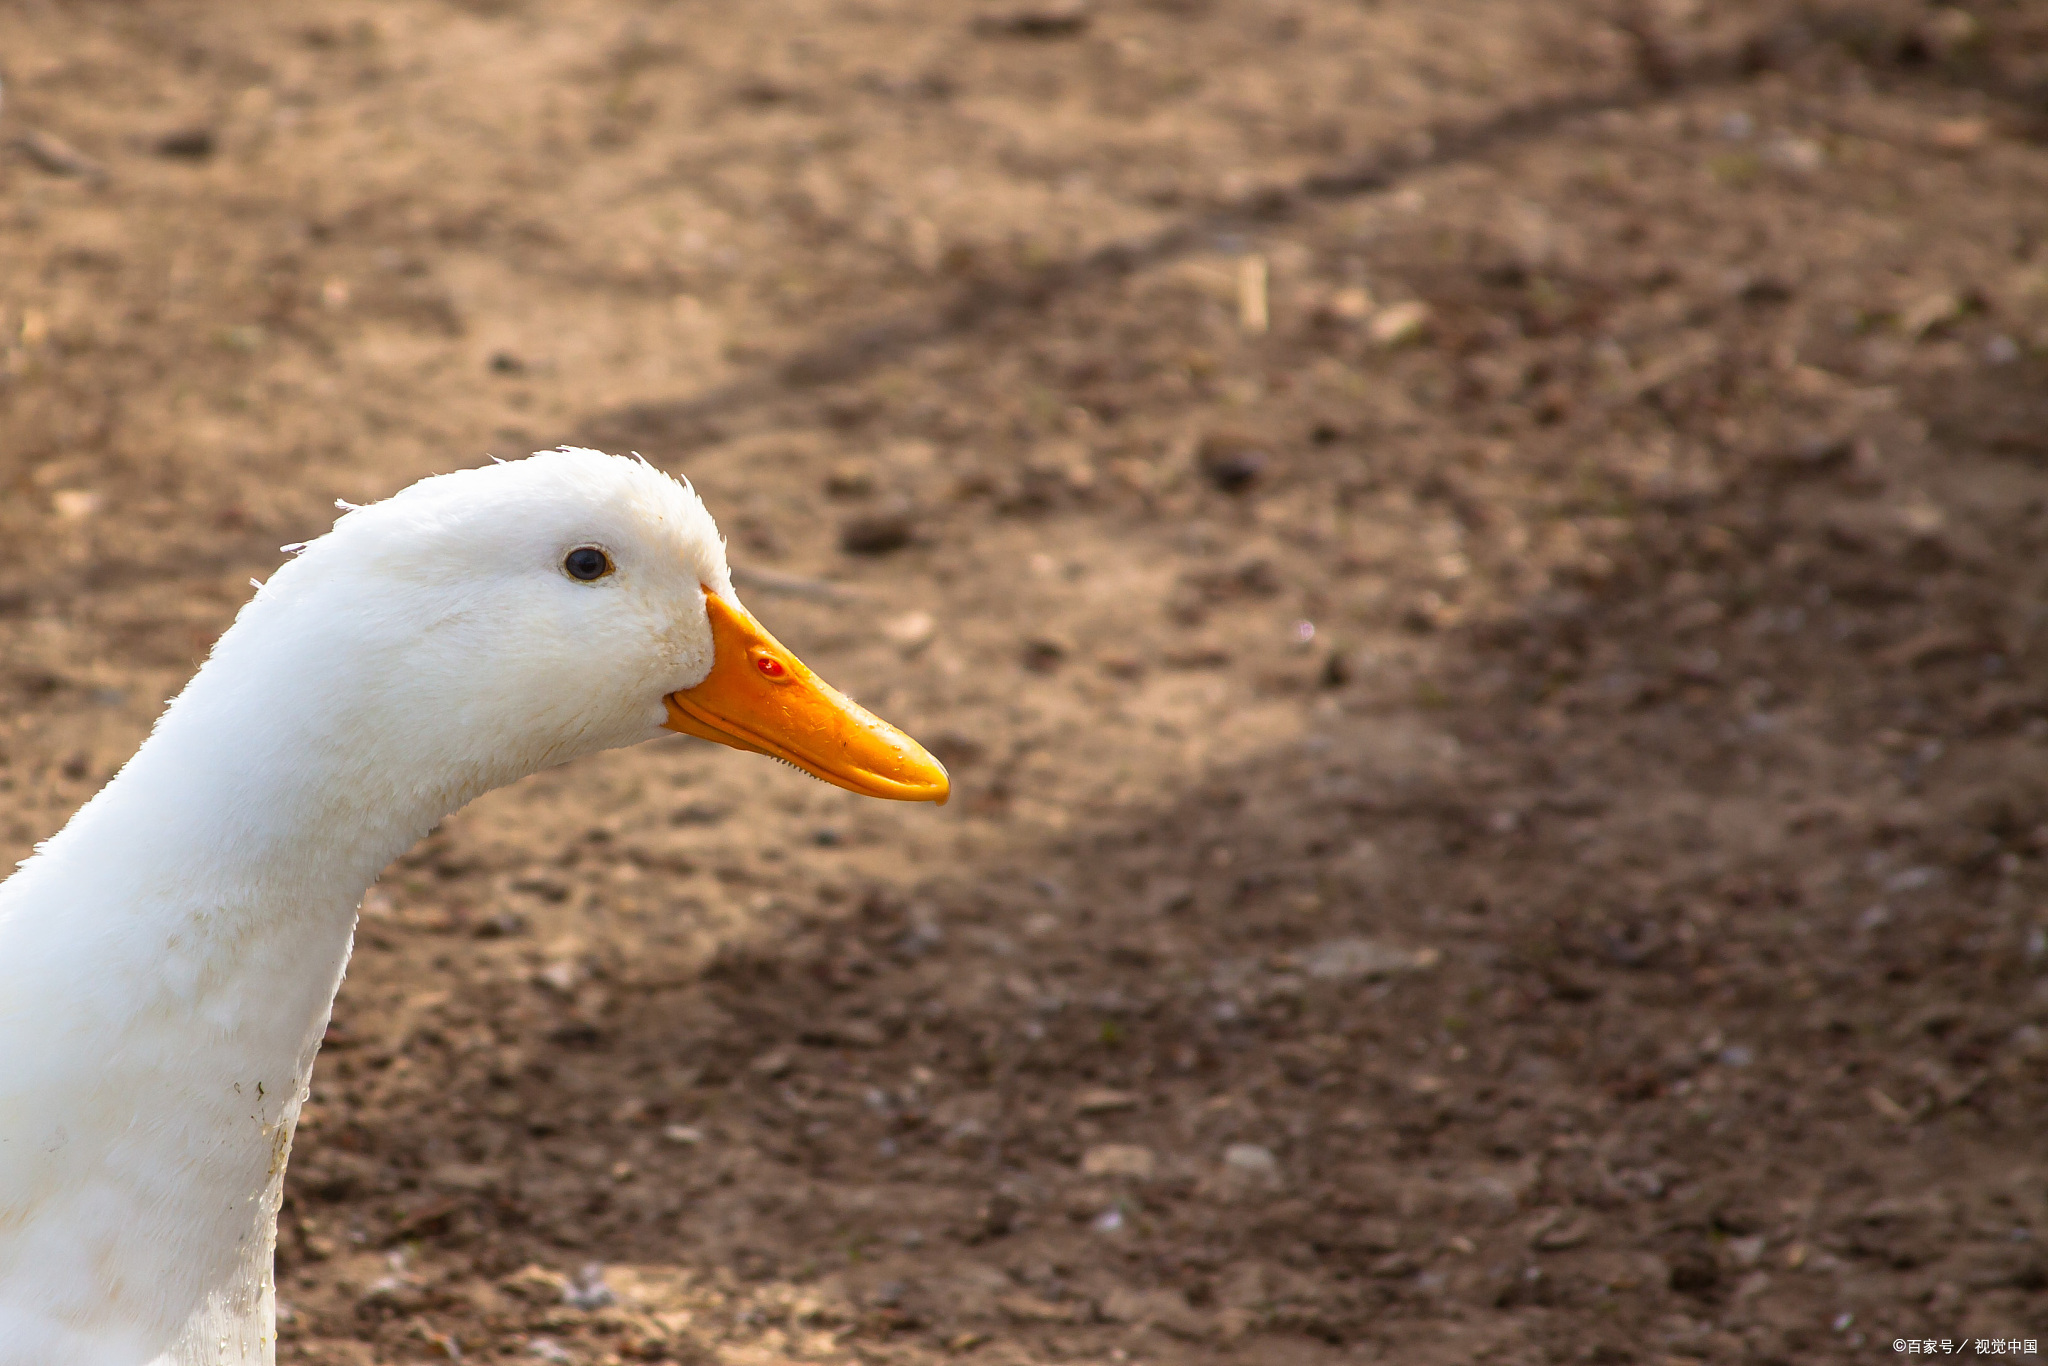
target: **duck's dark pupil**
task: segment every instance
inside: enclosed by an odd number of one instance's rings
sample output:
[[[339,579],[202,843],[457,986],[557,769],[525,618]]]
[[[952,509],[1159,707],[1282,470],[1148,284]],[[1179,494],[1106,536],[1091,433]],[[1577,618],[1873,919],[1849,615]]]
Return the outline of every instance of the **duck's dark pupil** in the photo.
[[[565,560],[565,567],[572,576],[580,580],[593,580],[602,576],[608,567],[607,559],[602,552],[592,548],[586,547],[571,551]]]

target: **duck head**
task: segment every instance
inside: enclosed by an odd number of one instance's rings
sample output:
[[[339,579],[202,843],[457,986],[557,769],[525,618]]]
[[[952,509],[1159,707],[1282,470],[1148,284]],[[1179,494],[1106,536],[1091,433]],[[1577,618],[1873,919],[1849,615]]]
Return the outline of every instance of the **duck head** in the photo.
[[[473,754],[495,756],[475,775],[479,789],[506,780],[503,768],[530,771],[670,731],[773,757],[828,783],[873,797],[944,803],[949,795],[948,773],[920,744],[827,684],[762,626],[736,595],[716,524],[693,489],[642,461],[568,448],[423,480],[379,504],[351,512],[266,584],[251,610],[275,609],[301,589],[320,592],[320,608],[336,611],[331,579],[318,569],[345,565],[367,600],[356,605],[366,619],[409,623],[403,637],[384,642],[398,658],[352,660],[349,672],[403,670],[405,704],[429,712],[415,719]],[[352,653],[382,654],[375,629],[346,631]]]

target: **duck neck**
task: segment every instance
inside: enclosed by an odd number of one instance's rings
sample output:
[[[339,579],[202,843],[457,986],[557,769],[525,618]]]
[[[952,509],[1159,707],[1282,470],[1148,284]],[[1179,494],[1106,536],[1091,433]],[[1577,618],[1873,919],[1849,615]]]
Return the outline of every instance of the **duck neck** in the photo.
[[[25,874],[61,874],[68,884],[95,886],[101,894],[73,904],[67,914],[89,916],[109,934],[176,938],[196,949],[218,948],[222,973],[249,941],[279,934],[319,957],[322,944],[344,950],[357,904],[380,871],[467,796],[458,782],[430,782],[333,734],[301,729],[291,718],[268,718],[215,692],[211,668],[200,674],[129,763],[24,869]]]
[[[285,1159],[351,945],[361,895],[388,862],[496,775],[422,774],[421,758],[345,709],[345,689],[311,666],[244,660],[227,638],[122,772],[0,890],[0,1336],[31,1334],[36,1323],[134,1316],[108,1330],[132,1332],[141,1360],[269,1362],[273,1348],[270,1270]],[[42,1269],[36,1246],[106,1247],[101,1282]]]

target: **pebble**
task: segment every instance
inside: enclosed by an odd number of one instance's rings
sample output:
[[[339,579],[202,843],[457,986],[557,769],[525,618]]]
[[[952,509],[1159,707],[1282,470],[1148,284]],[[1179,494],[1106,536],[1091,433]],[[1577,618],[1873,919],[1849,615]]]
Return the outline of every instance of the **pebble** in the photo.
[[[1915,26],[1914,37],[1938,60],[1945,61],[1955,58],[1965,49],[1982,41],[1984,35],[1983,22],[1967,10],[1955,5],[1934,6],[1923,20]]]
[[[1034,673],[1046,674],[1055,671],[1071,652],[1071,646],[1063,640],[1048,636],[1040,636],[1026,641],[1022,653],[1022,661],[1025,668]]]
[[[571,993],[582,977],[580,965],[574,960],[562,959],[550,962],[535,971],[533,978],[536,982],[564,995]]]
[[[1140,1145],[1120,1144],[1104,1144],[1089,1148],[1083,1155],[1081,1166],[1082,1174],[1089,1176],[1149,1180],[1156,1171],[1156,1158],[1151,1150]]]
[[[563,1302],[589,1312],[617,1304],[617,1296],[605,1282],[602,1265],[594,1262],[585,1265],[577,1278],[564,1287]]]
[[[1382,309],[1374,315],[1367,328],[1368,334],[1379,345],[1390,348],[1397,347],[1420,339],[1427,330],[1431,320],[1431,308],[1421,301],[1405,301]]]
[[[1107,1088],[1084,1088],[1076,1094],[1074,1104],[1075,1110],[1082,1114],[1106,1113],[1133,1108],[1139,1103],[1139,1097],[1134,1093]]]
[[[499,1288],[513,1297],[532,1303],[545,1303],[558,1301],[568,1288],[569,1280],[560,1273],[533,1262],[499,1281]]]
[[[170,158],[199,161],[210,158],[217,149],[218,141],[214,130],[203,125],[166,132],[155,140],[152,148],[158,155]]]
[[[882,630],[885,637],[899,646],[909,649],[927,643],[934,633],[936,624],[932,614],[922,611],[912,611],[891,619],[883,624]]]
[[[869,1048],[880,1047],[887,1041],[887,1036],[880,1026],[869,1020],[851,1019],[816,1026],[805,1031],[802,1037],[805,1042],[825,1046]]]
[[[1281,1176],[1277,1159],[1270,1149],[1260,1145],[1242,1143],[1229,1145],[1224,1151],[1223,1160],[1226,1185],[1240,1191],[1257,1189],[1272,1190],[1281,1186]]]
[[[1004,1193],[998,1193],[991,1196],[980,1212],[982,1232],[985,1237],[997,1238],[1006,1236],[1015,1229],[1018,1216],[1021,1212],[1021,1203],[1014,1197]]]
[[[1351,325],[1363,323],[1372,313],[1373,301],[1369,291],[1361,287],[1353,286],[1336,290],[1321,307],[1318,317],[1326,317],[1333,322]]]
[[[361,1297],[361,1304],[383,1306],[403,1312],[414,1312],[426,1306],[429,1298],[416,1280],[401,1273],[395,1272],[379,1278],[366,1287]]]
[[[1050,0],[1046,3],[1023,6],[979,17],[974,25],[976,31],[985,35],[1048,39],[1075,37],[1086,31],[1092,19],[1090,4],[1085,0]]]
[[[1826,153],[1821,144],[1811,139],[1787,136],[1774,140],[1766,151],[1765,158],[1777,168],[1799,174],[1810,174],[1819,170],[1826,162]]]
[[[61,520],[74,521],[86,519],[99,510],[102,500],[98,493],[90,490],[66,489],[52,493],[52,506]]]
[[[1917,339],[1928,336],[1958,319],[1966,309],[1965,301],[1955,292],[1943,291],[1925,296],[1902,311],[1898,318],[1899,329],[1908,336]]]
[[[1205,438],[1198,449],[1198,465],[1211,484],[1225,493],[1236,494],[1245,492],[1260,478],[1269,461],[1268,453],[1256,439],[1238,434],[1218,434]]]
[[[103,166],[54,134],[34,129],[25,129],[14,138],[14,145],[41,169],[50,174],[92,180],[104,179],[106,172]]]
[[[1440,951],[1434,948],[1409,949],[1375,940],[1354,937],[1327,941],[1311,949],[1303,958],[1302,968],[1311,979],[1343,981],[1372,979],[1433,968],[1441,959]]]
[[[996,1301],[997,1307],[1012,1320],[1028,1323],[1079,1323],[1086,1317],[1085,1306],[1077,1302],[1055,1302],[1023,1292],[999,1296]]]
[[[1591,1216],[1581,1213],[1574,1216],[1555,1218],[1538,1228],[1532,1240],[1533,1246],[1541,1251],[1563,1251],[1578,1247],[1590,1240],[1595,1230],[1595,1223]]]
[[[497,1187],[504,1177],[503,1169],[487,1164],[452,1162],[438,1165],[429,1171],[429,1182],[439,1188],[473,1193],[487,1192]]]
[[[847,518],[840,526],[839,542],[842,550],[850,554],[876,556],[892,553],[909,545],[913,538],[916,523],[908,509],[899,508],[860,514]]]
[[[694,1126],[679,1124],[670,1124],[663,1129],[663,1137],[666,1142],[677,1146],[692,1147],[702,1144],[705,1136],[702,1130]]]
[[[526,918],[514,911],[502,911],[478,921],[471,933],[478,939],[504,938],[515,937],[527,928]]]
[[[1368,1274],[1378,1279],[1399,1279],[1412,1275],[1418,1268],[1418,1264],[1411,1254],[1397,1250],[1374,1259],[1368,1266]]]
[[[2024,1024],[2014,1030],[2008,1038],[2008,1043],[2018,1056],[2029,1059],[2048,1058],[2048,1032],[2044,1032],[2038,1025]]]
[[[1929,140],[1932,146],[1941,151],[1956,153],[1972,151],[1984,145],[1990,138],[1992,126],[1986,118],[1960,118],[1937,121],[1930,131]]]
[[[831,496],[845,498],[863,497],[874,492],[876,485],[875,473],[870,465],[860,461],[842,461],[834,465],[827,475],[825,486]]]
[[[1686,1253],[1673,1259],[1668,1276],[1668,1287],[1675,1292],[1706,1298],[1720,1286],[1720,1267],[1713,1259],[1701,1253]]]

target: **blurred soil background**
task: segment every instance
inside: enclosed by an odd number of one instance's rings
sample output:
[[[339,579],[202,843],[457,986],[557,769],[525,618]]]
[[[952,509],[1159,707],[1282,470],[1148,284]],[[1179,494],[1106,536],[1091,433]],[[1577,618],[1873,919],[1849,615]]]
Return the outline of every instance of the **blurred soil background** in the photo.
[[[2048,1338],[2048,566],[2048,8],[2023,0],[1644,0],[764,0],[10,3],[0,6],[0,837],[19,857],[113,773],[261,576],[334,514],[430,473],[569,441],[635,451],[696,481],[730,536],[752,606],[822,672],[933,745],[957,777],[946,809],[871,804],[758,760],[681,739],[538,776],[457,814],[373,891],[292,1162],[278,1262],[284,1362],[1051,1363],[1872,1362],[1904,1338]]]

